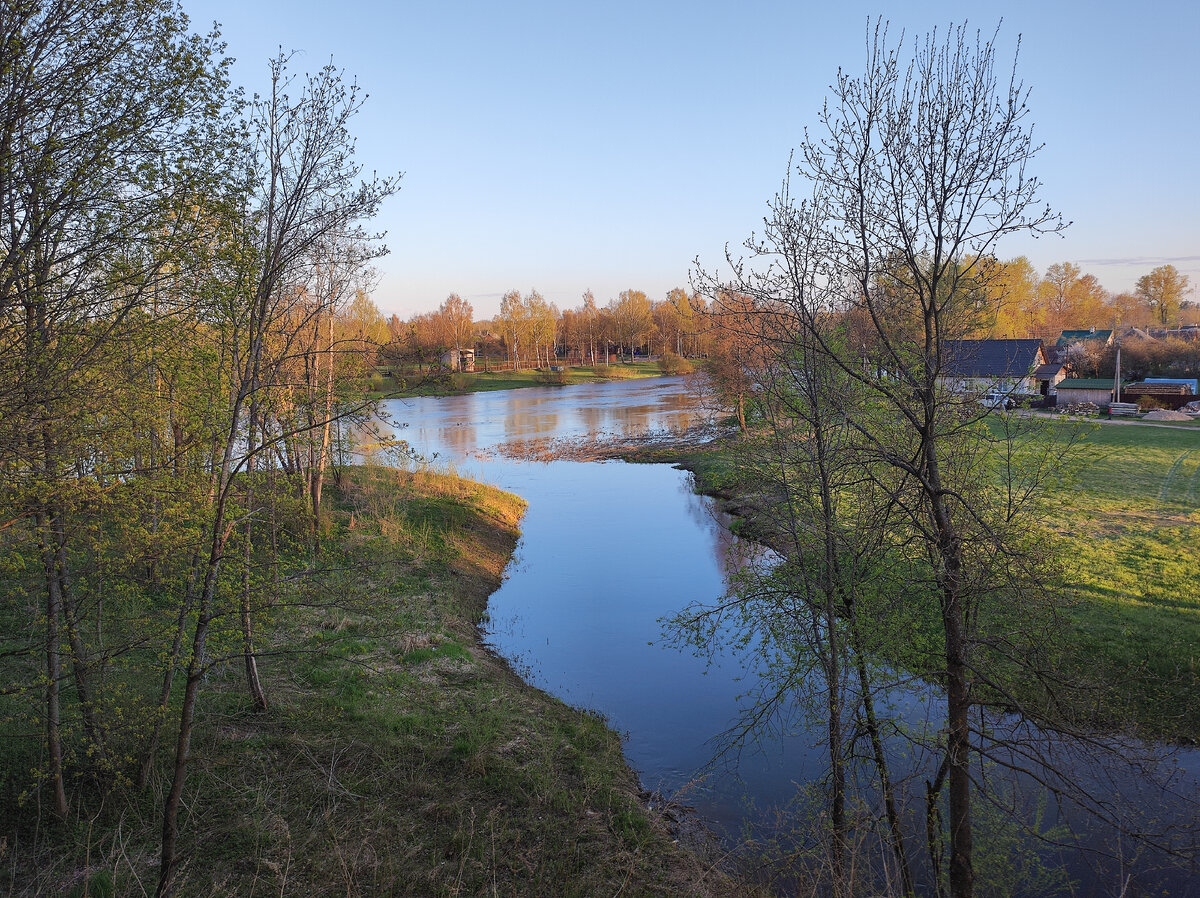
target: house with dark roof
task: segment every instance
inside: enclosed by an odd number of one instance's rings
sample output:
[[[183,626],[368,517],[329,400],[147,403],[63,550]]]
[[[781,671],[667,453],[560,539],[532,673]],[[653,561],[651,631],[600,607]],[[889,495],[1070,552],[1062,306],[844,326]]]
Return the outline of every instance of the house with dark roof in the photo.
[[[950,340],[943,344],[944,354],[941,377],[941,382],[956,392],[973,393],[1001,392],[1016,394],[1046,394],[1049,388],[1049,380],[1061,374],[1061,370],[1046,367],[1050,364],[1042,341],[1037,339],[985,339],[981,340]],[[1045,379],[1039,380],[1039,373],[1045,374]]]
[[[1100,330],[1092,328],[1087,330],[1063,330],[1055,345],[1056,349],[1070,348],[1074,346],[1103,349],[1113,343],[1114,333],[1112,329]]]
[[[1097,370],[1099,357],[1114,341],[1114,333],[1112,329],[1099,330],[1092,328],[1087,330],[1064,330],[1056,342],[1053,350],[1050,354],[1052,363],[1061,363],[1064,375]]]

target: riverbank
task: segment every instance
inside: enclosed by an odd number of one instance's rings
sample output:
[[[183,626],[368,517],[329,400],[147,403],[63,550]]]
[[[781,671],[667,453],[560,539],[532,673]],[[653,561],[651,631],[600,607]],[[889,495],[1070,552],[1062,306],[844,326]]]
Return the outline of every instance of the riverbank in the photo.
[[[291,592],[262,635],[258,664],[271,707],[265,715],[251,711],[237,654],[213,668],[198,719],[181,831],[180,894],[667,895],[737,895],[735,884],[677,844],[669,809],[650,808],[622,754],[620,738],[597,717],[574,709],[528,685],[482,644],[477,626],[515,548],[524,502],[510,494],[450,475],[361,467],[347,471],[334,492],[313,577]],[[119,815],[100,809],[53,832],[36,828],[36,815],[14,806],[0,847],[9,894],[139,894],[152,891],[157,873],[158,815],[167,774],[164,764]]]
[[[664,372],[657,361],[619,362],[614,360],[611,364],[580,367],[562,366],[560,370],[546,369],[513,369],[495,365],[489,371],[455,372],[444,371],[435,375],[384,368],[378,369],[366,398],[377,399],[459,395],[467,393],[517,389],[529,387],[570,385],[663,376]]]
[[[1200,434],[1193,430],[1146,426],[1102,427],[1084,425],[1065,476],[1056,487],[1049,524],[1057,534],[1070,592],[1061,599],[1067,623],[1063,674],[1099,686],[1092,695],[1094,724],[1185,744],[1200,743],[1200,707],[1194,699],[1200,687],[1200,546],[1195,537],[1200,519]],[[727,437],[706,445],[646,446],[619,453],[629,461],[674,463],[694,473],[697,491],[716,497],[752,536],[759,498],[751,484],[738,480],[736,437]],[[1045,426],[1059,428],[1064,447],[1078,423],[1048,421]]]

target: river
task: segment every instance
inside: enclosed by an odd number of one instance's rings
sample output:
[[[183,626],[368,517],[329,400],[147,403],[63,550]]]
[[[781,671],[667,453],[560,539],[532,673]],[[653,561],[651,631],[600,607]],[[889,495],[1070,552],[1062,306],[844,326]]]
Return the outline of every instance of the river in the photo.
[[[662,465],[634,465],[617,462],[520,461],[495,452],[500,444],[547,438],[564,439],[686,429],[700,417],[683,379],[661,378],[568,387],[551,387],[388,402],[385,407],[398,435],[425,459],[518,494],[529,502],[518,549],[501,588],[490,598],[486,640],[533,684],[576,706],[599,712],[625,737],[626,756],[646,787],[687,803],[732,846],[748,826],[755,828],[824,775],[823,725],[800,714],[735,755],[713,764],[717,737],[733,724],[755,682],[753,663],[729,652],[709,658],[682,651],[664,636],[663,622],[693,602],[716,602],[728,588],[727,560],[735,542],[709,500],[694,494],[690,474]],[[1200,894],[1186,877],[1147,872],[1162,859],[1143,854],[1135,866],[1072,856],[1065,860],[1072,876],[1090,892],[1104,894],[1129,871],[1176,894]],[[938,728],[939,698],[919,686],[893,690],[887,697],[909,729]],[[905,744],[891,747],[897,771],[925,777],[930,758]],[[1200,780],[1200,754],[1185,751],[1175,759],[1186,792]],[[1100,837],[1085,824],[1051,808],[1045,823],[1065,822],[1091,840]],[[1169,815],[1194,813],[1194,804],[1166,810]],[[1136,791],[1137,782],[1115,788]]]

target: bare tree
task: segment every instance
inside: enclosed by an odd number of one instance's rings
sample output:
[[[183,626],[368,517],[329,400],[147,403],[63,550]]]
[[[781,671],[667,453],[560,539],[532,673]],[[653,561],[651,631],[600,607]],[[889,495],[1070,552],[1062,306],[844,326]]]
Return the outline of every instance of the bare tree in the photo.
[[[253,204],[247,213],[247,246],[252,247],[241,270],[244,293],[234,292],[227,307],[234,375],[225,435],[216,474],[207,561],[196,605],[196,618],[180,716],[171,788],[165,804],[158,895],[170,893],[174,883],[179,808],[187,770],[196,703],[206,667],[206,642],[214,619],[217,579],[236,521],[228,518],[237,475],[248,468],[263,447],[259,401],[261,392],[276,383],[276,375],[308,329],[288,315],[292,284],[303,282],[302,264],[331,236],[342,235],[366,245],[372,238],[359,224],[373,216],[382,200],[398,188],[397,178],[360,180],[361,167],[355,162],[349,124],[363,102],[356,86],[345,84],[339,72],[330,65],[305,80],[296,99],[288,96],[287,57],[282,55],[271,62],[271,94],[256,103],[253,123],[257,139],[252,156]],[[252,642],[246,630],[246,659],[252,692],[261,693],[255,677]],[[287,322],[281,346],[270,339],[282,322]],[[266,704],[256,693],[256,704]]]
[[[810,369],[837,371],[820,376],[861,397],[857,414],[844,422],[855,430],[853,454],[886,509],[895,550],[913,566],[912,596],[904,600],[933,602],[941,625],[942,656],[926,673],[946,690],[946,715],[941,767],[929,785],[929,814],[935,819],[944,785],[947,795],[950,893],[963,898],[974,893],[971,758],[982,750],[987,735],[971,727],[970,710],[1003,692],[991,665],[1016,648],[985,628],[989,611],[1003,598],[1042,618],[1037,563],[1041,557],[1019,533],[1045,481],[1032,474],[1025,490],[990,491],[988,439],[976,424],[983,412],[942,383],[959,341],[979,328],[990,267],[982,264],[1009,233],[1040,233],[1060,229],[1062,221],[1038,201],[1039,182],[1025,171],[1038,150],[1028,125],[1027,91],[1012,72],[997,71],[995,43],[956,28],[892,47],[882,23],[869,41],[866,71],[861,77],[840,73],[820,118],[821,134],[807,137],[799,151],[795,176],[811,185],[812,194],[796,201],[789,180],[772,204],[762,237],[748,242],[754,261],[733,260],[733,282],[705,284],[713,298],[736,296],[780,324],[773,332],[775,367],[789,356],[798,365],[785,370],[791,392],[810,399],[787,410],[786,419],[803,422],[806,440],[820,446],[823,422],[800,412],[813,406],[806,387]],[[849,586],[818,578],[822,591],[845,593]],[[837,516],[818,515],[826,534]],[[842,554],[826,551],[822,572]],[[825,452],[812,457],[819,472]]]

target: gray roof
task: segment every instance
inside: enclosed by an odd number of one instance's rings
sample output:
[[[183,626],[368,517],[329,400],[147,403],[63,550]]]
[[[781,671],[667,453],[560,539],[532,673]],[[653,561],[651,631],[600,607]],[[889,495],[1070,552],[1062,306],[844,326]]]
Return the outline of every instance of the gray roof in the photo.
[[[945,358],[943,373],[951,376],[968,377],[1025,378],[1045,359],[1039,352],[1042,348],[1042,341],[1037,339],[986,339],[982,340],[949,340],[944,342]]]
[[[1059,362],[1051,362],[1038,366],[1032,375],[1038,380],[1050,380],[1062,372],[1064,365]]]

